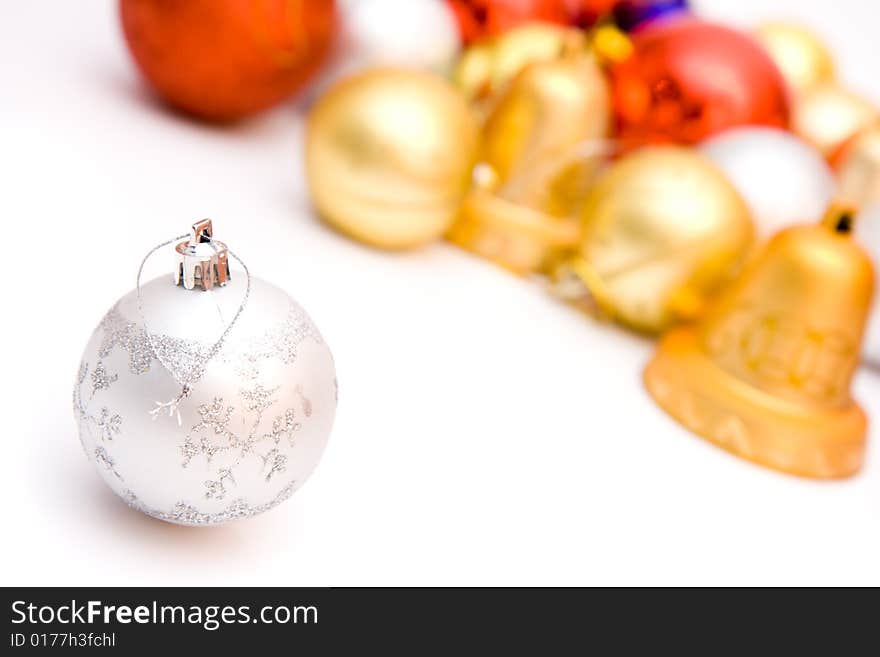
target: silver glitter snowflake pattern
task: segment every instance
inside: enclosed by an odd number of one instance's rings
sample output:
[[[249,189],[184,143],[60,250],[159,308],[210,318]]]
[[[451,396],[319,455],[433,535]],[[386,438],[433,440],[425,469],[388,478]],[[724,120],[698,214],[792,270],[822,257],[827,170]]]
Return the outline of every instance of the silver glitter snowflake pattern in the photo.
[[[143,504],[131,490],[124,491],[123,496],[124,501],[131,507],[150,516],[161,520],[186,524],[201,525],[220,524],[230,520],[251,517],[269,510],[287,500],[294,492],[296,485],[296,481],[291,481],[270,501],[260,505],[252,506],[242,499],[234,500],[225,510],[215,513],[203,513],[191,504],[185,501],[178,501],[170,511],[162,511],[150,508]]]
[[[235,481],[230,468],[223,468],[218,471],[218,480],[209,480],[205,482],[206,492],[205,497],[209,499],[214,499],[221,500],[225,498],[227,491],[227,484],[235,485]]]
[[[265,476],[265,480],[268,484],[271,480],[273,475],[277,473],[283,472],[286,468],[288,457],[286,454],[280,452],[278,448],[274,448],[266,454],[262,456],[264,467],[268,472]]]
[[[142,374],[149,371],[154,355],[144,330],[135,323],[126,321],[115,305],[103,318],[100,325],[103,334],[98,353],[100,358],[106,358],[116,346],[128,351],[129,356],[129,371],[134,374]]]
[[[93,397],[98,391],[109,389],[110,385],[118,380],[118,374],[109,374],[104,365],[100,360],[91,374],[92,394]]]
[[[152,343],[143,327],[135,322],[126,321],[115,305],[105,316],[100,325],[103,334],[98,353],[100,358],[106,358],[116,346],[128,352],[130,372],[137,375],[149,372],[153,360],[158,360],[171,371],[177,380],[193,382],[197,381],[203,374],[210,347],[194,340],[185,340],[161,334],[151,334]]]
[[[277,402],[276,395],[278,387],[267,388],[260,383],[239,391],[240,406],[227,405],[222,398],[215,398],[211,403],[200,405],[197,410],[200,420],[191,428],[180,448],[183,459],[182,466],[187,467],[195,458],[204,457],[210,465],[218,454],[234,454],[233,463],[218,470],[216,478],[205,481],[205,497],[209,499],[224,499],[230,487],[235,485],[234,470],[244,459],[255,456],[262,460],[266,483],[272,482],[274,476],[285,471],[289,457],[278,448],[283,439],[292,448],[297,433],[303,425],[297,418],[298,410],[291,408],[274,417],[269,432],[261,428],[267,410]],[[248,420],[246,433],[238,433],[230,428],[240,424],[232,421],[241,414]],[[311,403],[299,390],[302,408],[311,411]],[[261,448],[264,444],[270,447],[265,451]]]
[[[101,408],[100,415],[95,421],[100,434],[101,440],[109,442],[117,435],[121,433],[122,417],[118,414],[113,414],[107,406]]]
[[[94,453],[95,460],[114,475],[121,481],[123,480],[122,476],[115,470],[115,463],[103,446],[99,446],[95,448]]]
[[[115,305],[105,316],[100,325],[103,335],[99,350],[99,358],[106,358],[116,346],[126,350],[129,356],[129,370],[134,374],[143,374],[150,370],[152,361],[157,359],[170,370],[178,381],[196,382],[201,378],[208,363],[207,356],[210,352],[211,346],[192,340],[184,340],[161,334],[151,333],[152,346],[143,326],[125,319]],[[302,342],[310,338],[320,344],[323,340],[318,330],[297,303],[291,302],[288,312],[283,320],[260,336],[251,340],[233,352],[226,345],[216,357],[222,361],[234,363],[237,374],[247,380],[254,380],[259,374],[259,363],[265,360],[277,358],[287,365],[293,363]]]
[[[242,351],[235,364],[237,373],[244,379],[254,379],[259,375],[259,362],[276,357],[287,365],[295,361],[301,343],[310,338],[319,344],[323,342],[322,336],[306,314],[296,303],[291,303],[289,311],[283,321],[260,336],[250,341]]]
[[[113,413],[108,406],[102,406],[98,414],[94,414],[89,410],[88,405],[83,398],[83,385],[89,376],[89,364],[84,361],[80,366],[77,376],[77,381],[73,393],[73,402],[74,412],[78,418],[80,427],[79,436],[81,444],[86,454],[90,457],[98,457],[97,452],[90,452],[85,441],[85,434],[89,435],[94,443],[99,441],[110,442],[122,432],[123,418],[117,413]],[[109,377],[100,361],[91,375],[93,397],[96,391],[106,388],[101,386],[95,389],[95,380],[107,381],[107,388],[117,377]],[[103,448],[101,454],[109,459],[107,452]],[[96,377],[95,372],[100,372]]]

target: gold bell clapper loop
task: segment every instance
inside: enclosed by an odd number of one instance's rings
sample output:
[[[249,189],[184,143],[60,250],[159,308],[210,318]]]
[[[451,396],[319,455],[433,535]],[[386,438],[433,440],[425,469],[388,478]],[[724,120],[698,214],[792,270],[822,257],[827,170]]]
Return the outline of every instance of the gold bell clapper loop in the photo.
[[[874,274],[870,258],[850,236],[854,209],[834,204],[820,224],[791,227],[777,234],[750,262],[739,278],[726,289],[697,326],[675,328],[664,336],[644,375],[647,389],[661,407],[690,430],[738,456],[780,471],[813,478],[840,478],[856,473],[862,465],[867,427],[867,416],[850,395],[850,383],[859,361],[860,348],[873,294]]]
[[[446,235],[451,242],[519,274],[540,271],[557,251],[573,248],[579,243],[580,230],[574,207],[584,197],[607,153],[606,138],[610,128],[609,91],[601,70],[591,54],[576,49],[556,60],[529,64],[515,79],[484,124],[480,163],[475,170],[474,185],[464,201],[459,216]]]

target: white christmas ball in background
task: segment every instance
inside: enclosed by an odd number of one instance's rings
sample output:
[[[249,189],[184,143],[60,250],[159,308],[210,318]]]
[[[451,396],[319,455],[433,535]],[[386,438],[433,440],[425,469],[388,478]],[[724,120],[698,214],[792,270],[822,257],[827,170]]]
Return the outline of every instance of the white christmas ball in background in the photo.
[[[874,368],[880,370],[880,203],[875,203],[864,209],[857,218],[855,230],[856,237],[872,257],[875,269],[875,294],[873,307],[863,342],[863,353],[865,361]]]
[[[455,16],[444,0],[341,0],[338,4],[341,26],[336,52],[326,74],[317,86],[323,89],[340,77],[373,66],[384,65],[413,67],[445,74],[450,68],[461,46],[461,40]]]
[[[754,219],[759,238],[766,239],[776,232],[793,224],[817,221],[835,194],[836,182],[832,170],[816,150],[792,134],[779,129],[762,127],[742,127],[725,131],[701,144],[700,149],[727,175],[749,206]]]
[[[336,408],[335,370],[331,353],[308,316],[288,294],[268,283],[252,277],[250,297],[217,354],[205,362],[205,357],[235,315],[245,294],[247,276],[236,271],[227,285],[207,290],[176,286],[169,274],[142,285],[141,315],[135,290],[114,304],[94,332],[84,352],[74,390],[74,409],[84,450],[111,489],[133,507],[161,520],[190,525],[210,525],[267,511],[289,497],[315,469],[327,441]],[[190,393],[175,408],[159,406],[180,395],[181,386],[170,370],[185,378],[193,375]],[[144,318],[153,340],[147,339]]]

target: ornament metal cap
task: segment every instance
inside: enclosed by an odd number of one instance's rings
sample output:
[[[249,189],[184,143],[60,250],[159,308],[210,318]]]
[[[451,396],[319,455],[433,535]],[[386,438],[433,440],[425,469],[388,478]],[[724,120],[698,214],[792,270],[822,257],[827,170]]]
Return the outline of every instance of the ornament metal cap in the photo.
[[[858,364],[861,343],[873,293],[874,275],[869,257],[849,236],[854,211],[846,205],[833,205],[820,224],[792,227],[777,234],[753,260],[737,281],[726,290],[699,325],[675,329],[665,335],[644,376],[647,389],[662,408],[688,428],[717,445],[753,462],[792,474],[816,478],[837,478],[854,474],[862,464],[867,426],[867,416],[850,395],[850,382]]]
[[[224,243],[213,239],[212,221],[207,218],[193,224],[189,240],[178,243],[175,248],[176,260],[174,283],[191,290],[200,285],[203,290],[210,290],[216,285],[225,286],[230,278],[227,247]]]

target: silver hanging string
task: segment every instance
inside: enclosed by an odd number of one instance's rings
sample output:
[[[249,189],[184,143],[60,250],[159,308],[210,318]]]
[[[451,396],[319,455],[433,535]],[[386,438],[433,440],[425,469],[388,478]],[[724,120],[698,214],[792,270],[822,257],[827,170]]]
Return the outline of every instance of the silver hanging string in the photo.
[[[178,425],[182,424],[179,408],[180,403],[191,393],[193,385],[198,381],[208,364],[220,351],[227,337],[244,310],[251,292],[251,278],[248,267],[236,254],[227,248],[226,252],[239,263],[246,277],[246,287],[243,299],[232,319],[216,341],[196,367],[189,369],[189,378],[184,378],[163,357],[160,350],[156,348],[152,335],[149,329],[143,307],[141,282],[144,266],[151,256],[159,250],[189,237],[189,234],[183,234],[163,242],[150,249],[141,261],[137,274],[136,287],[138,309],[147,341],[153,354],[181,387],[181,392],[172,400],[165,402],[155,401],[155,407],[148,412],[155,419],[166,410],[169,417],[177,416]],[[215,252],[219,252],[212,236],[208,242]]]

